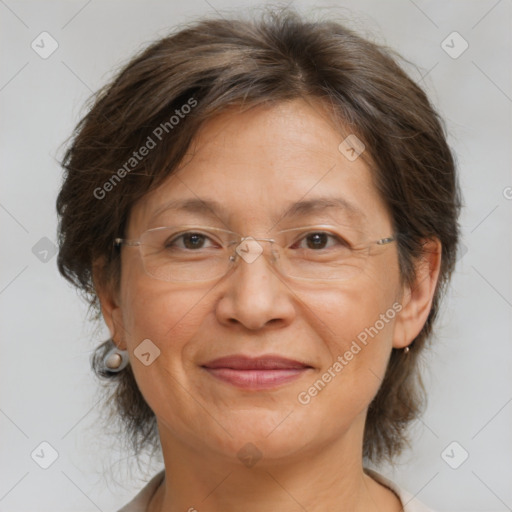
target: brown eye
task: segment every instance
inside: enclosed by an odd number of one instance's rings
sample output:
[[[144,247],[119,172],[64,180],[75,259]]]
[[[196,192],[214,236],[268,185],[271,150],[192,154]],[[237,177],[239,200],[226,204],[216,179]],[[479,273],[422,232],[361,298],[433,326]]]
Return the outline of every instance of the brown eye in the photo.
[[[301,241],[306,241],[306,247],[300,245],[299,248],[315,250],[320,250],[332,247],[338,245],[348,247],[347,242],[338,236],[327,232],[312,232],[303,237]],[[329,246],[329,239],[333,240],[334,243]]]
[[[193,250],[205,248],[204,245],[209,238],[205,235],[201,233],[193,232],[187,232],[166,241],[165,244],[165,248],[168,249],[177,248],[182,249]]]
[[[306,239],[308,242],[308,248],[313,249],[323,249],[328,242],[328,240],[329,236],[325,233],[315,233],[307,236]]]

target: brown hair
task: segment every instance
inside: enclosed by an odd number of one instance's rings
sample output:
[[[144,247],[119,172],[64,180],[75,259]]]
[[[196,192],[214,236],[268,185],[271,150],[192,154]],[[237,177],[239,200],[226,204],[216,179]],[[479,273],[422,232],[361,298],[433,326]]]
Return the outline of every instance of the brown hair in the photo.
[[[459,234],[458,218],[461,202],[454,161],[440,119],[422,89],[400,68],[392,51],[360,37],[335,21],[307,21],[292,10],[268,11],[258,19],[205,19],[153,43],[130,61],[111,82],[95,95],[93,106],[77,126],[62,162],[66,175],[56,203],[60,221],[58,266],[61,273],[86,294],[92,308],[99,311],[93,280],[93,263],[101,260],[105,263],[94,277],[100,283],[116,286],[120,276],[120,258],[113,246],[114,237],[123,236],[133,204],[169,176],[176,169],[202,123],[231,106],[246,107],[269,105],[297,98],[322,100],[334,117],[363,141],[372,162],[373,180],[389,209],[397,242],[402,282],[414,282],[414,263],[422,254],[422,240],[434,236],[442,242],[442,260],[439,280],[428,319],[407,354],[393,349],[383,383],[369,407],[364,435],[364,456],[375,462],[398,455],[407,442],[406,426],[421,413],[425,395],[418,370],[419,357],[430,335],[444,290],[454,268]],[[130,366],[118,373],[106,374],[101,363],[110,343],[106,342],[96,349],[92,363],[97,374],[112,382],[111,399],[137,454],[145,447],[158,447],[157,419],[139,391]],[[135,157],[133,152],[159,138],[157,145],[142,158]]]

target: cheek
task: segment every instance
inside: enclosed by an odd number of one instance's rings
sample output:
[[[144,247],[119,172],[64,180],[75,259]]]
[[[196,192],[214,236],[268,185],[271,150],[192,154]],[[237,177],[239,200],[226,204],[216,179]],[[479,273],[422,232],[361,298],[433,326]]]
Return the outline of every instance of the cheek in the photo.
[[[327,290],[309,294],[310,315],[308,322],[313,323],[324,341],[324,348],[327,352],[322,361],[323,365],[302,397],[304,402],[310,398],[314,407],[327,408],[340,412],[332,418],[339,418],[347,414],[352,417],[366,408],[377,392],[383,379],[391,351],[395,319],[400,306],[395,300],[395,288],[387,282],[387,277],[368,274],[356,284],[337,290]]]
[[[133,372],[139,388],[151,408],[162,416],[183,422],[182,428],[186,428],[186,418],[176,418],[175,411],[186,410],[189,394],[178,390],[191,388],[189,380],[194,371],[194,347],[191,342],[204,323],[204,317],[212,306],[208,304],[208,294],[203,290],[195,290],[189,286],[185,289],[180,289],[174,284],[161,282],[142,275],[139,279],[131,279],[129,286],[125,287],[123,297],[123,317],[126,328],[126,343],[130,354]],[[151,362],[146,366],[137,354],[150,353]],[[149,339],[156,349],[150,344],[140,345],[143,341]],[[157,355],[154,360],[152,350]]]
[[[386,355],[391,346],[393,327],[396,314],[394,295],[387,290],[378,294],[375,288],[356,287],[343,290],[333,290],[322,293],[311,294],[308,299],[308,305],[312,313],[309,321],[317,323],[317,332],[321,333],[333,361],[339,356],[350,350],[354,344],[359,345],[361,349],[359,352],[356,345],[352,350],[353,358],[348,353],[346,357],[355,363],[350,366],[357,366],[373,356]]]
[[[145,368],[137,359],[137,349],[143,340],[149,339],[157,348],[158,364],[149,366],[154,374],[156,367],[164,368],[178,376],[183,374],[191,363],[191,347],[188,342],[193,338],[204,322],[204,316],[208,314],[209,295],[207,288],[159,281],[146,275],[136,258],[128,259],[124,262],[121,285],[121,312],[125,342],[132,357],[134,374],[143,388],[146,373]]]
[[[159,345],[164,341],[164,336],[167,331],[171,335],[174,328],[179,328],[180,322],[194,306],[194,298],[197,303],[197,294],[193,294],[193,290],[183,288],[177,292],[177,288],[174,283],[163,282],[148,276],[144,271],[138,254],[134,250],[132,254],[123,254],[120,294],[121,298],[121,315],[128,346],[132,351],[144,338],[149,338]]]
[[[181,345],[181,341],[191,337],[201,322],[201,318],[205,313],[205,308],[208,301],[204,291],[200,292],[189,287],[180,289],[175,285],[144,277],[137,281],[132,281],[123,298],[123,320],[126,327],[128,345],[132,348],[143,339],[148,338],[160,347],[162,351],[174,350]]]

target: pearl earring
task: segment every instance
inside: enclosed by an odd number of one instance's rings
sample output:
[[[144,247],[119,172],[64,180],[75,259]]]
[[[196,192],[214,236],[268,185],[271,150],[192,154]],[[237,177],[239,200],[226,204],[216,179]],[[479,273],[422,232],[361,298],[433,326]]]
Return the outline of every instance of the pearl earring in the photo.
[[[104,367],[108,372],[119,372],[126,368],[129,363],[129,355],[128,351],[119,349],[116,345],[106,354],[103,361]]]

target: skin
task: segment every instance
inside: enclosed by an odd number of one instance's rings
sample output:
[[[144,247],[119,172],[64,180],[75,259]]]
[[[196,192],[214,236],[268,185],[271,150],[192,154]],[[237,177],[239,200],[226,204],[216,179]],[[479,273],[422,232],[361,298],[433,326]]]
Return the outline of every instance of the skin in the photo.
[[[439,273],[440,243],[432,240],[429,253],[419,265],[417,281],[411,288],[400,285],[396,244],[390,244],[368,259],[364,272],[343,283],[303,283],[281,276],[263,255],[250,264],[242,261],[222,279],[207,283],[160,282],[144,273],[138,248],[123,247],[121,282],[117,292],[98,286],[104,318],[118,347],[128,350],[138,386],[157,417],[167,477],[150,504],[150,512],[193,510],[214,512],[278,510],[282,512],[339,510],[350,511],[400,511],[401,503],[394,493],[363,473],[362,446],[366,410],[380,386],[392,348],[404,348],[416,337],[427,319]],[[215,199],[223,203],[227,214],[207,218],[195,213],[186,220],[263,238],[290,202],[332,195],[344,197],[364,211],[369,241],[392,235],[392,222],[385,204],[373,184],[369,167],[361,157],[351,162],[337,149],[343,138],[320,104],[296,100],[271,107],[258,107],[245,112],[226,111],[204,124],[177,173],[133,207],[126,236],[135,239],[147,229],[167,224],[170,212],[154,215],[161,206],[172,199],[195,197]],[[270,391],[246,391],[213,378],[200,365],[213,358],[241,353],[253,356],[270,353],[304,361],[313,367],[300,378]],[[350,347],[353,340],[398,301],[403,307],[307,406],[298,402],[297,395],[311,386]],[[145,366],[132,354],[142,340],[149,338],[162,352],[151,365]],[[254,466],[248,467],[236,455],[246,443],[252,443],[262,456]],[[315,223],[332,223],[333,215],[325,212],[307,219]],[[304,225],[298,219],[281,222],[275,229]]]

